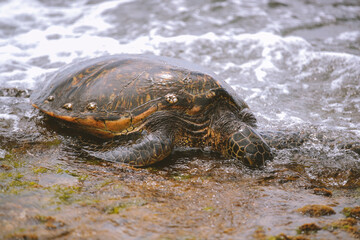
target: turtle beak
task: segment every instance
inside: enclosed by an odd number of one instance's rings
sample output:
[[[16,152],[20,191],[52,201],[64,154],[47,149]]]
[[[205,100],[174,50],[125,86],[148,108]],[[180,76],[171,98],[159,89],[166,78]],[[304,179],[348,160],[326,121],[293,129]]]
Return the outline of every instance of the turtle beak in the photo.
[[[273,157],[270,148],[263,138],[251,127],[245,124],[243,124],[240,128],[229,137],[226,149],[226,154],[230,156],[238,159],[243,161],[243,163],[247,166],[256,168],[264,166],[266,160],[271,160]]]

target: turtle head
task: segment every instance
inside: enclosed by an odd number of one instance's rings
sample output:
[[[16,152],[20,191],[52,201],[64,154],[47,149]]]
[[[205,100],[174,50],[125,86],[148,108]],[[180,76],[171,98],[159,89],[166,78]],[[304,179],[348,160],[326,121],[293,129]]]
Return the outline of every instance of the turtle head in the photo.
[[[241,124],[237,131],[231,134],[227,141],[226,145],[225,154],[231,157],[236,158],[242,161],[246,166],[253,167],[260,167],[264,165],[266,160],[271,160],[272,156],[271,149],[262,137],[250,126],[244,123],[245,124]]]

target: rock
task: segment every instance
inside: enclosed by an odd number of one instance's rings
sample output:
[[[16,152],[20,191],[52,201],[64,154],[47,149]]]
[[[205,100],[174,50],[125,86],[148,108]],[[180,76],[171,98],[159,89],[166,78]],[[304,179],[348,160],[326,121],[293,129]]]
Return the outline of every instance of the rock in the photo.
[[[311,232],[316,232],[321,229],[317,224],[313,223],[306,223],[308,224],[304,224],[300,226],[298,230],[300,232],[298,233],[303,233],[307,234]]]
[[[324,188],[314,188],[313,191],[314,189],[314,194],[318,195],[322,195],[325,196],[330,197],[332,196],[332,192],[331,191]]]
[[[313,217],[317,217],[330,215],[335,214],[335,212],[331,207],[324,205],[319,205],[313,204],[315,205],[307,205],[303,207],[296,210],[296,211],[308,216]]]

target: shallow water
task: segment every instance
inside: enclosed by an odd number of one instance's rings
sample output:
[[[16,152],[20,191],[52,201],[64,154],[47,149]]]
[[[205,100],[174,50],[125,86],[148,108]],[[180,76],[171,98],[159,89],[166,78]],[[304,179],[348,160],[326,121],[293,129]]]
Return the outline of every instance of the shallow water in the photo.
[[[107,237],[111,239],[125,238],[130,239],[264,239],[284,233],[289,236],[296,236],[299,226],[306,223],[316,223],[322,230],[306,236],[310,239],[356,239],[360,234],[356,224],[353,231],[328,226],[345,215],[341,211],[346,207],[359,206],[360,168],[359,155],[352,151],[339,148],[342,143],[360,143],[360,4],[357,0],[279,1],[149,1],[126,0],[122,1],[40,1],[0,0],[0,238],[32,237],[45,239],[56,237],[70,239]],[[275,159],[262,170],[250,170],[234,160],[228,160],[214,153],[192,149],[177,149],[165,162],[150,168],[136,170],[87,158],[79,151],[84,146],[81,138],[48,119],[32,108],[28,97],[47,76],[66,64],[82,59],[116,53],[149,53],[185,59],[210,68],[228,82],[249,105],[257,117],[260,130],[304,131],[310,133],[310,139],[300,147],[276,151]],[[329,205],[337,212],[332,216],[310,217],[298,213],[296,209],[311,204]],[[332,197],[314,194],[316,188],[325,188],[332,191]]]

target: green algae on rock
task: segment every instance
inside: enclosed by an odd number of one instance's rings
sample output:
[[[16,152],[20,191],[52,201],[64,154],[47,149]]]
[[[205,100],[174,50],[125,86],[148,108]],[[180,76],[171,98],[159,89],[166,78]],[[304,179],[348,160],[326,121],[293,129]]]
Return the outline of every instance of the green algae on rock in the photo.
[[[325,205],[320,205],[314,204],[312,205],[307,205],[303,207],[296,210],[296,211],[308,216],[313,217],[317,217],[330,215],[335,214],[335,213],[334,209],[330,207]]]

